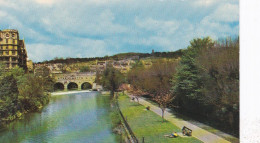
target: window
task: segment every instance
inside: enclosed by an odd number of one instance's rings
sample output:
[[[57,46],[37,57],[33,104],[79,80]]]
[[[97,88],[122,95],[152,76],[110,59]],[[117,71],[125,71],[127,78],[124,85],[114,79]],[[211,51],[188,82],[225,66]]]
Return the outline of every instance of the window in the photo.
[[[8,55],[9,55],[9,51],[6,51],[5,54]]]
[[[15,55],[15,51],[12,51],[12,55]]]
[[[15,44],[15,40],[13,38],[13,44]]]
[[[6,43],[8,43],[8,39],[6,39]]]
[[[0,55],[3,55],[3,51],[0,51]]]
[[[13,32],[12,37],[15,37],[15,34]]]

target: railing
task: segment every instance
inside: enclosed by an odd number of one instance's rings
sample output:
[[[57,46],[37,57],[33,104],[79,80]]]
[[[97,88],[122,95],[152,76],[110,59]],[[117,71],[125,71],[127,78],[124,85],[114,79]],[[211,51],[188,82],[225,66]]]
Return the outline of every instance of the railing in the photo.
[[[118,102],[116,102],[116,105],[119,112],[123,120],[123,122],[129,133],[132,139],[133,143],[138,143],[138,140],[131,129],[128,123],[124,117],[119,107]]]

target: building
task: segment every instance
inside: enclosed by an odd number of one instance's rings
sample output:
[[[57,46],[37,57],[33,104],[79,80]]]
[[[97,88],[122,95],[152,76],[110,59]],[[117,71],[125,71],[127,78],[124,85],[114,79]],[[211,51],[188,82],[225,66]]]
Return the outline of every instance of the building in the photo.
[[[6,69],[9,69],[17,66],[21,67],[26,70],[27,70],[27,53],[24,41],[19,39],[19,34],[17,30],[9,29],[0,31],[0,62],[2,62],[6,65]]]
[[[64,66],[65,68],[65,64],[61,63],[42,63],[38,64],[34,64],[34,71],[38,69],[39,68],[43,67],[47,67],[50,71],[52,74],[63,73],[64,68],[63,70]]]

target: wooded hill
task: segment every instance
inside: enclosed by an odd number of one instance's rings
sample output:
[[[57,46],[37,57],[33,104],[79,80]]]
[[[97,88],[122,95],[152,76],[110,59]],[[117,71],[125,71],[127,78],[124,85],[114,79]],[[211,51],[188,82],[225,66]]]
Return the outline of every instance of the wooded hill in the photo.
[[[62,63],[69,64],[81,62],[86,62],[100,60],[98,61],[111,60],[120,60],[130,58],[135,56],[139,56],[140,60],[141,58],[154,57],[172,58],[177,58],[182,56],[182,50],[176,50],[178,51],[170,52],[163,52],[145,53],[122,53],[111,56],[98,57],[82,58],[55,58],[52,60],[48,61],[38,62],[38,64],[41,63]]]

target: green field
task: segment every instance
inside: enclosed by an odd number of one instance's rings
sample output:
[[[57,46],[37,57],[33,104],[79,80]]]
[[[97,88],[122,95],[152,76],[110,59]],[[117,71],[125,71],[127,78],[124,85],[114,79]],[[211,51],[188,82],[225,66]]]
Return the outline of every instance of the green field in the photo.
[[[164,137],[164,135],[168,135],[174,132],[180,133],[181,131],[182,130],[171,123],[166,121],[163,124],[161,117],[151,111],[147,111],[144,106],[141,105],[135,102],[131,102],[129,97],[125,95],[120,95],[118,99],[120,108],[125,117],[126,117],[129,124],[135,135],[141,143],[143,136],[146,143],[163,143],[167,142],[186,143],[198,143],[202,142],[196,139],[197,138],[189,137],[184,137],[172,138]]]

